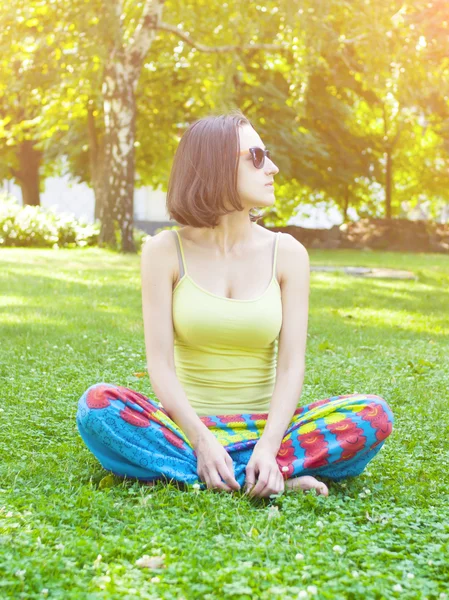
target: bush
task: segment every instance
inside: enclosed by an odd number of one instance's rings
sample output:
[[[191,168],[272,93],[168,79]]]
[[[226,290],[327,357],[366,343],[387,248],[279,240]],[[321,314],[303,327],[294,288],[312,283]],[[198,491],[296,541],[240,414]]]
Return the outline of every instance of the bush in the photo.
[[[133,238],[136,248],[136,252],[140,252],[144,243],[146,239],[152,237],[151,235],[150,235],[146,232],[140,229],[134,228],[133,234]]]
[[[74,216],[66,214],[56,214],[53,210],[44,208],[40,206],[31,206],[27,205],[22,207],[14,197],[4,194],[0,194],[0,246],[27,247],[78,247],[97,245],[100,228],[99,224],[90,224],[77,220]]]

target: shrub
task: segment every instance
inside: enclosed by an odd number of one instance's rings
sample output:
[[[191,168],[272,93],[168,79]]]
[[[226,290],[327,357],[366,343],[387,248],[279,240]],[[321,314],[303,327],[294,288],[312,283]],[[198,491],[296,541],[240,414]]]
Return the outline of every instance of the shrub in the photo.
[[[89,224],[78,220],[72,215],[55,213],[54,210],[38,206],[31,206],[27,205],[22,207],[14,197],[4,194],[0,194],[0,246],[27,247],[64,247],[91,246],[97,244],[100,228],[99,223]]]
[[[133,239],[136,247],[136,251],[139,252],[141,251],[143,244],[147,238],[152,237],[151,235],[150,235],[146,232],[140,229],[134,228],[133,235]]]

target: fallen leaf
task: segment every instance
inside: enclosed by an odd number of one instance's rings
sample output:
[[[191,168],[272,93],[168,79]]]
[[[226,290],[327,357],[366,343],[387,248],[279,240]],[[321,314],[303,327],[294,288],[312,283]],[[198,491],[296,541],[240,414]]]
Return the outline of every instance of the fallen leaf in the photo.
[[[133,373],[133,376],[140,378],[144,377],[148,374],[145,372],[135,372],[137,373]]]
[[[260,535],[259,531],[255,528],[251,527],[251,529],[247,532],[247,536],[250,537],[257,537]]]
[[[114,475],[112,474],[106,475],[108,476],[103,477],[99,483],[99,489],[105,489],[113,487],[116,483],[116,479]]]

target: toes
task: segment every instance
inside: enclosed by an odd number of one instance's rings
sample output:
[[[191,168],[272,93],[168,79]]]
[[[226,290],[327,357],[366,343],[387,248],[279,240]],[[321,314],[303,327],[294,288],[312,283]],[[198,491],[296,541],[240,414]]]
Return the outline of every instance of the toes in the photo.
[[[307,480],[303,489],[308,490],[313,489],[317,490],[316,491],[319,495],[328,496],[328,489],[326,485],[324,483],[320,482],[313,477],[309,476]]]
[[[317,494],[321,495],[328,496],[328,488],[324,483],[320,482],[311,476],[304,476],[295,478],[286,486],[292,489],[300,489],[303,491],[308,491],[312,489],[316,490]]]
[[[328,496],[328,489],[326,485],[322,484],[319,488],[320,494],[326,496]]]

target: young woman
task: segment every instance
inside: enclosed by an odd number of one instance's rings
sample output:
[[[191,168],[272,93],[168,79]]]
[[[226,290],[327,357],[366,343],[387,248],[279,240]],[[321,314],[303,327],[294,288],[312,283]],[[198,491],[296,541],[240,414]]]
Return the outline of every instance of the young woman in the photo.
[[[237,109],[228,114],[203,118],[191,125],[182,137],[174,159],[167,195],[168,214],[184,227],[160,232],[144,244],[141,261],[144,332],[149,376],[157,401],[122,386],[101,383],[91,386],[80,399],[76,422],[83,440],[105,469],[119,475],[150,482],[169,479],[227,491],[242,489],[252,496],[265,497],[283,492],[285,488],[316,489],[319,494],[328,495],[328,487],[316,477],[338,480],[360,474],[380,449],[392,429],[393,415],[385,400],[376,395],[356,394],[330,397],[298,408],[305,372],[309,287],[309,260],[305,247],[289,234],[274,233],[256,224],[253,208],[271,206],[275,199],[273,183],[278,169],[250,121]]]

